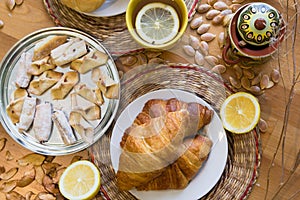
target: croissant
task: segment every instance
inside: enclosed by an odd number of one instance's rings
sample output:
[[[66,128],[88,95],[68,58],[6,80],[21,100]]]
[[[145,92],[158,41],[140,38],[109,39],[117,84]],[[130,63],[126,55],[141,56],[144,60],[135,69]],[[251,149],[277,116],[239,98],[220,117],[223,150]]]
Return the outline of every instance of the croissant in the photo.
[[[174,163],[185,151],[185,148],[181,148],[183,142],[186,137],[193,136],[197,133],[197,131],[210,122],[213,112],[206,107],[196,103],[186,103],[175,99],[164,100],[156,99],[148,101],[145,105],[142,111],[136,118],[133,123],[125,132],[120,143],[122,150],[119,160],[119,167],[116,175],[118,187],[122,190],[129,190],[135,187],[137,188],[149,182],[162,174],[170,164]]]
[[[175,162],[167,167],[165,171],[163,171],[161,175],[147,183],[137,188],[139,190],[154,190],[177,189],[184,189],[194,177],[197,173],[208,156],[212,145],[212,141],[207,137],[199,135],[196,135],[194,139],[190,138],[184,141],[183,146],[187,148],[183,155],[178,158]]]

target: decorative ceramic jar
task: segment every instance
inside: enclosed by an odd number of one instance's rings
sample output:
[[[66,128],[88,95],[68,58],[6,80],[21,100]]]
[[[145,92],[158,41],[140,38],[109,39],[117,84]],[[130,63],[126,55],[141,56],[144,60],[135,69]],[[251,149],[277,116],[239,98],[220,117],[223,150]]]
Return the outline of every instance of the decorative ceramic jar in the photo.
[[[228,28],[228,35],[225,47],[223,51],[223,59],[228,64],[235,64],[241,62],[248,65],[253,64],[260,64],[266,62],[277,49],[284,38],[285,29],[285,25],[281,15],[275,8],[268,4],[260,2],[256,2],[247,4],[238,9],[232,18]]]

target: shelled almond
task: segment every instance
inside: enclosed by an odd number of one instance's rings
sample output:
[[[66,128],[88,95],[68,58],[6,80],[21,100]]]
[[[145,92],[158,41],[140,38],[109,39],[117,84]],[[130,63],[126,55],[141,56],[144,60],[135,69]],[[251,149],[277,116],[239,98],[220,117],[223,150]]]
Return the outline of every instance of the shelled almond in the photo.
[[[224,63],[221,56],[222,51],[225,45],[228,35],[227,29],[230,22],[236,11],[244,4],[244,0],[234,0],[230,1],[216,0],[208,0],[200,3],[196,9],[196,13],[190,24],[191,28],[194,32],[192,41],[198,41],[196,42],[189,42],[188,46],[185,46],[185,52],[190,56],[194,55],[195,59],[194,60],[196,64],[210,68],[213,72],[221,74],[227,71],[233,72],[227,77],[229,83],[238,91],[240,90],[247,91],[255,95],[262,95],[266,89],[269,89],[279,82],[280,78],[280,74],[278,70],[274,69],[270,72],[266,72],[262,70],[254,70],[255,66],[249,66],[241,64],[229,65]],[[220,52],[215,51],[216,47],[209,47],[216,44],[218,49],[219,47]],[[220,31],[220,27],[225,30]],[[191,43],[198,43],[196,45]],[[208,51],[212,48],[211,52]],[[216,39],[216,42],[212,42]],[[194,48],[194,51],[190,48]],[[232,70],[227,70],[229,68]]]

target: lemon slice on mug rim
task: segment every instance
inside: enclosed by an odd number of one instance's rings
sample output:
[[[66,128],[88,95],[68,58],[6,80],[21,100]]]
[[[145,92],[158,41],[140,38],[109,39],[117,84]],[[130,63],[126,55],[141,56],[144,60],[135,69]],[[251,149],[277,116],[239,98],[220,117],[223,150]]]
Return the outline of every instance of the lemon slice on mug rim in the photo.
[[[82,160],[75,162],[68,166],[63,173],[59,180],[59,190],[64,197],[68,199],[77,200],[89,200],[96,196],[100,189],[100,173],[97,167],[91,162],[87,160]]]
[[[154,3],[150,3],[141,8],[136,17],[135,24],[137,34],[144,40],[149,43],[155,45],[159,45],[164,44],[170,41],[175,38],[178,33],[180,25],[179,17],[175,9],[171,6],[163,3],[156,2]]]
[[[239,134],[244,133],[250,132],[257,124],[260,118],[260,106],[257,99],[251,94],[244,92],[238,92],[233,94],[226,98],[221,107],[220,112],[220,116],[223,123],[224,128],[230,132]]]

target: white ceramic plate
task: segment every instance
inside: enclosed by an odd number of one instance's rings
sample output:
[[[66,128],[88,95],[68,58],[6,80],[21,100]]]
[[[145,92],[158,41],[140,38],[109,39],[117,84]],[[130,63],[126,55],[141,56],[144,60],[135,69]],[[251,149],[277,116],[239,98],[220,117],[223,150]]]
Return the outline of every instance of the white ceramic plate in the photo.
[[[106,17],[113,16],[124,13],[126,11],[127,7],[128,4],[130,0],[106,0],[99,8],[92,12],[86,13],[84,13],[84,14],[97,17]]]
[[[213,118],[209,125],[205,128],[207,131],[207,136],[214,142],[208,158],[196,176],[184,190],[175,190],[153,191],[143,191],[131,190],[130,192],[139,199],[146,200],[161,200],[159,199],[169,200],[198,199],[207,194],[218,181],[224,169],[226,163],[228,151],[228,147],[226,133],[222,125],[221,121],[216,112],[214,112]],[[116,173],[117,169],[118,171],[119,157],[121,153],[120,142],[125,129],[126,129],[131,125],[138,113],[142,110],[144,103],[151,99],[157,98],[166,99],[172,98],[174,97],[182,101],[189,102],[196,102],[206,106],[211,109],[213,109],[210,105],[196,95],[185,91],[172,89],[163,89],[148,93],[136,99],[126,107],[117,120],[113,130],[110,147],[112,164]]]

